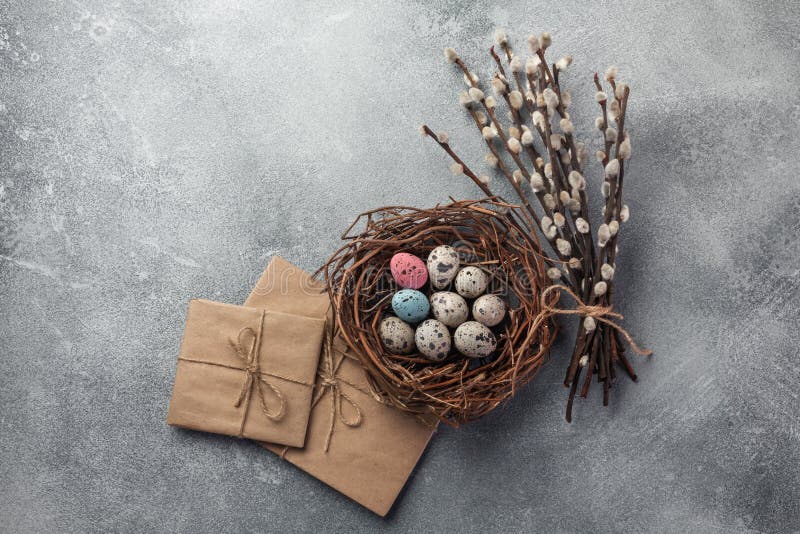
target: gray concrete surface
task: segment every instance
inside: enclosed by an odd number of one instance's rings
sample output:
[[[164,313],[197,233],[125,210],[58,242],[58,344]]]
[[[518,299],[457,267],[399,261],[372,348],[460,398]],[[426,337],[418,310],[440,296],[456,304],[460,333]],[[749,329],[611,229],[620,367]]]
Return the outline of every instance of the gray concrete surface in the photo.
[[[790,2],[555,2],[348,2],[0,0],[0,355],[0,530],[11,532],[415,531],[420,532],[800,532],[800,443],[798,333],[800,190],[797,168],[800,145],[800,6]],[[521,44],[528,32],[553,31],[555,52],[576,57],[567,81],[575,100],[573,115],[582,137],[594,139],[591,72],[614,62],[633,87],[629,118],[635,156],[625,183],[634,218],[624,230],[618,275],[627,327],[657,354],[649,361],[635,358],[641,382],[620,381],[606,410],[596,394],[577,404],[574,424],[564,423],[563,367],[569,343],[556,345],[550,365],[508,408],[462,430],[441,429],[390,517],[384,521],[249,442],[167,428],[165,417],[187,302],[193,296],[240,303],[273,253],[313,270],[335,248],[342,229],[358,211],[390,203],[416,205],[477,196],[472,185],[449,174],[443,154],[415,131],[422,120],[447,131],[475,162],[483,152],[455,98],[462,80],[441,58],[444,45],[454,45],[485,79],[491,70],[485,51],[498,24]]]

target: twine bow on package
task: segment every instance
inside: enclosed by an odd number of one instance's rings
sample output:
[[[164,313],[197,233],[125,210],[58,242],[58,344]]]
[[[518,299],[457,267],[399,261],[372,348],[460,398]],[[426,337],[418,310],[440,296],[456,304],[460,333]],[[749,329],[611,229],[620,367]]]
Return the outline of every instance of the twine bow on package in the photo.
[[[190,303],[167,420],[168,424],[191,429],[275,442],[294,447],[304,446],[316,372],[323,337],[324,320],[201,300],[194,300]]]

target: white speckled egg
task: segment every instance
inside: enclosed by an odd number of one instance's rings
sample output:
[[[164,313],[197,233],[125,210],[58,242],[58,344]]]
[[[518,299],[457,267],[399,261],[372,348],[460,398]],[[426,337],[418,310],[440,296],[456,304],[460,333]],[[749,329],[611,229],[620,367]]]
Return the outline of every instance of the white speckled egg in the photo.
[[[415,350],[414,331],[410,325],[396,317],[387,317],[380,322],[379,332],[381,341],[384,346],[389,352],[397,354],[409,354]]]
[[[497,341],[493,333],[484,325],[475,321],[468,321],[459,326],[456,330],[454,336],[454,343],[457,350],[465,356],[472,358],[482,358],[490,355],[496,349]]]
[[[489,282],[489,277],[484,271],[477,267],[472,266],[468,266],[459,271],[455,279],[455,287],[457,292],[462,296],[466,298],[477,298],[485,292]]]
[[[439,321],[434,319],[428,319],[421,323],[417,328],[415,335],[415,341],[417,348],[428,360],[435,361],[440,361],[447,357],[451,347],[451,337],[449,331],[445,325]]]
[[[505,316],[506,310],[505,302],[498,295],[488,294],[482,296],[475,300],[472,308],[473,318],[477,321],[486,326],[491,327],[495,326],[501,322]]]
[[[429,254],[427,260],[428,277],[433,288],[438,289],[443,289],[447,287],[456,275],[459,267],[459,257],[457,252],[452,246],[446,245],[442,245],[433,249]]]
[[[469,308],[463,297],[453,292],[436,292],[430,296],[431,307],[434,317],[446,326],[455,328],[467,320],[469,313]]]

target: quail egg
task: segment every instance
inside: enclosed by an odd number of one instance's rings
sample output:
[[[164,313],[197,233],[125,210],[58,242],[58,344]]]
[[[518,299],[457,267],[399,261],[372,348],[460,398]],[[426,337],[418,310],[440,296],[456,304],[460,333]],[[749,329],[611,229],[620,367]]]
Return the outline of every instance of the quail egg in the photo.
[[[457,350],[465,356],[472,358],[482,358],[488,356],[495,350],[497,343],[496,338],[489,328],[479,322],[473,321],[468,321],[459,326],[454,333],[454,343]]]
[[[432,294],[430,299],[432,312],[435,318],[447,326],[454,328],[458,326],[467,320],[469,313],[469,308],[463,297],[453,292],[437,292]]]
[[[390,268],[392,276],[401,288],[419,289],[427,282],[428,274],[425,263],[418,257],[412,254],[402,252],[393,255],[390,261]]]
[[[455,287],[457,292],[462,296],[470,299],[477,298],[485,292],[489,282],[489,277],[486,272],[477,267],[472,266],[468,266],[459,271],[455,279]]]
[[[409,354],[415,350],[414,331],[410,325],[396,317],[387,317],[381,321],[379,329],[380,338],[383,345],[389,352],[397,354]]]
[[[486,326],[491,327],[498,325],[504,319],[506,312],[506,305],[502,298],[496,295],[491,294],[487,294],[481,296],[474,301],[472,308],[473,318],[477,321]],[[434,304],[434,314],[436,309]]]
[[[433,319],[428,319],[423,322],[417,327],[414,339],[418,350],[429,360],[434,361],[440,361],[447,357],[451,347],[451,336],[446,326],[440,321]]]
[[[457,252],[452,246],[446,245],[441,245],[433,249],[429,254],[427,260],[427,269],[432,287],[436,289],[444,289],[451,283],[457,272],[459,267],[459,257]]]
[[[395,313],[399,318],[411,323],[418,323],[427,317],[430,309],[430,305],[428,299],[422,292],[411,289],[403,289],[394,294],[392,301],[392,307]]]

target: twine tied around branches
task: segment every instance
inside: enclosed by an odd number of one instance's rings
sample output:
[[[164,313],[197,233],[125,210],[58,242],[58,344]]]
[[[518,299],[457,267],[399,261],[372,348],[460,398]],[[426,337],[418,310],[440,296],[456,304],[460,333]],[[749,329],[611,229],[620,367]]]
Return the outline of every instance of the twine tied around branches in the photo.
[[[559,284],[549,286],[543,290],[540,296],[541,310],[534,325],[540,325],[549,318],[556,315],[578,315],[582,317],[591,317],[596,321],[604,323],[619,332],[634,351],[641,355],[648,356],[652,354],[651,350],[642,348],[637,345],[628,331],[617,322],[624,319],[623,315],[614,311],[612,306],[587,305],[576,293],[566,286]],[[573,299],[576,304],[576,308],[568,309],[555,307],[548,302],[548,296],[555,291],[563,292]]]

